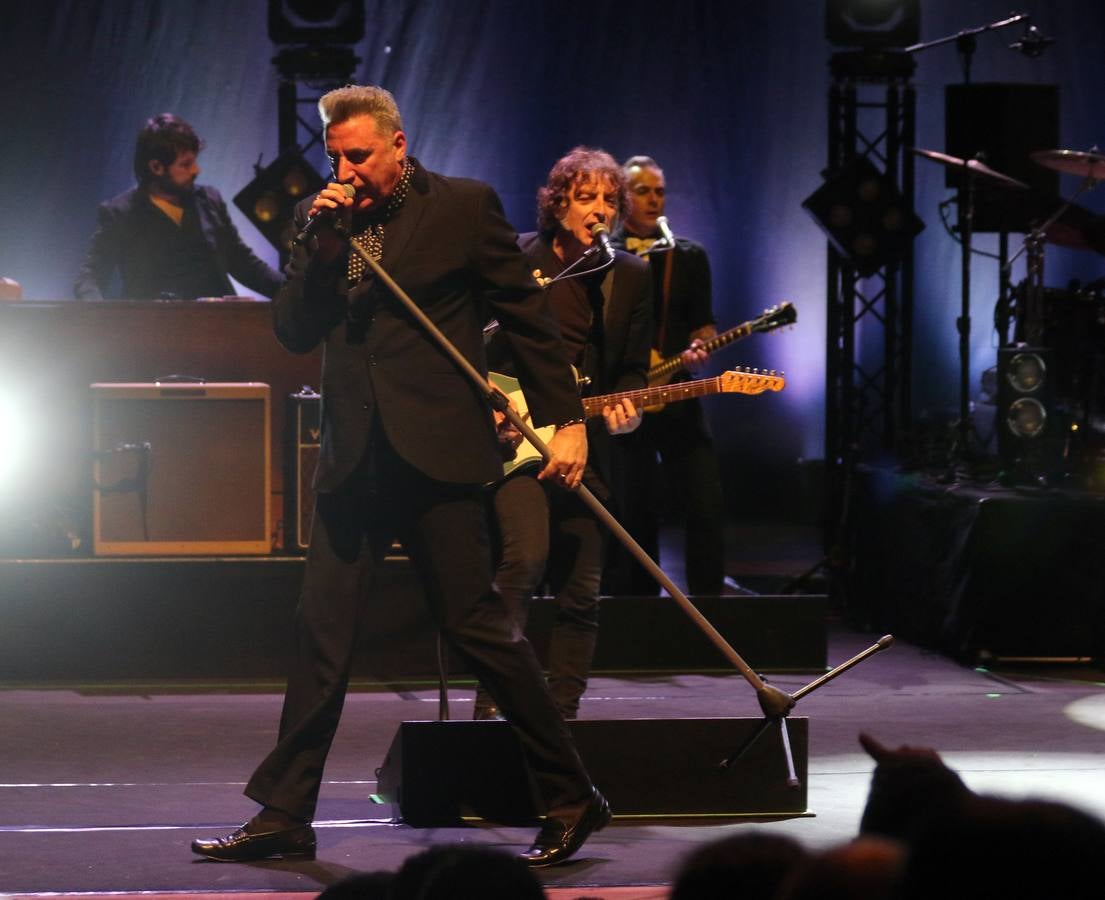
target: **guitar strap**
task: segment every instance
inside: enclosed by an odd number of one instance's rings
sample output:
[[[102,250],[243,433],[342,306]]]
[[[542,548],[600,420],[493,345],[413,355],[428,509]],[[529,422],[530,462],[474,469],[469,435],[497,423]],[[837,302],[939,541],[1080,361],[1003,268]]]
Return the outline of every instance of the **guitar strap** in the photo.
[[[675,253],[674,249],[663,254],[664,262],[664,269],[661,300],[661,311],[654,344],[659,353],[664,353],[664,344],[666,333],[670,300],[673,265],[673,260]]]

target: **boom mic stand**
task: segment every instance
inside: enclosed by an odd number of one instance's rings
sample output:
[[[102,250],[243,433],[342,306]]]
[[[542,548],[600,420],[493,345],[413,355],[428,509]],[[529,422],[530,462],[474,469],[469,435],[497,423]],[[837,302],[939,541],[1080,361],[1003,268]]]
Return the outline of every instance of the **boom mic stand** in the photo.
[[[781,722],[799,699],[799,695],[790,695],[764,681],[733,648],[585,485],[580,484],[575,490],[587,506],[639,562],[667,591],[706,636],[753,688],[765,717],[765,726],[773,721]],[[528,423],[509,404],[509,399],[482,376],[376,260],[355,242],[350,241],[351,247],[419,324],[483,395],[492,409],[503,414],[531,443],[547,462],[551,455],[547,446]],[[804,695],[859,662],[867,655],[892,643],[892,637],[886,636],[873,648],[823,676],[799,693]],[[794,768],[788,739],[784,730],[784,749],[792,780]],[[752,741],[730,758],[735,760]]]

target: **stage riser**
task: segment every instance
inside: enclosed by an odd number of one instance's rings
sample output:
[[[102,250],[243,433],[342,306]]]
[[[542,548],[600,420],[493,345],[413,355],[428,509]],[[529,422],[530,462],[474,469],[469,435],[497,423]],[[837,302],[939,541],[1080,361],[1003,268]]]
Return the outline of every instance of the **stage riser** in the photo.
[[[159,679],[280,679],[285,677],[292,639],[292,621],[304,563],[299,557],[229,559],[0,561],[0,680],[10,682]],[[752,665],[760,671],[816,671],[825,668],[824,596],[750,597],[693,598],[703,613]],[[671,599],[605,597],[595,669],[611,671],[730,669],[723,658]],[[436,679],[436,637],[408,562],[401,559],[387,561],[380,574],[380,601],[368,613],[358,649],[354,676],[371,680]],[[542,657],[554,612],[553,601],[542,598],[534,602],[529,634]],[[453,679],[466,677],[455,658],[450,662]]]
[[[808,721],[803,718],[789,719],[787,726],[798,785],[790,786],[779,725],[770,724],[741,757],[723,772],[718,764],[747,742],[761,725],[762,719],[687,719],[583,720],[568,723],[592,779],[608,800],[616,816],[676,818],[799,815],[806,812],[807,794]],[[404,823],[418,827],[443,827],[457,824],[467,816],[505,824],[524,824],[544,812],[530,785],[519,743],[507,722],[401,722],[378,776],[378,794],[383,801],[396,804]]]
[[[941,650],[971,663],[991,657],[1075,658],[1105,656],[1105,557],[1100,550],[1105,528],[1105,505],[1097,498],[1072,492],[985,490],[967,486],[952,492],[944,485],[875,469],[859,472],[854,510],[856,559],[853,603],[879,629],[921,645]]]

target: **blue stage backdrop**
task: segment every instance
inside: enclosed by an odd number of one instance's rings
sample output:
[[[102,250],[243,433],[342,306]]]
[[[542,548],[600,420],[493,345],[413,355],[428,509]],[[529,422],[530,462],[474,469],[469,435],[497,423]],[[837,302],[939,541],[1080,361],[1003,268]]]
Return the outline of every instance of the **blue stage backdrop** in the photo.
[[[825,240],[799,203],[820,185],[826,158],[828,58],[821,1],[801,0],[613,4],[602,0],[422,0],[416,3],[367,0],[367,35],[356,47],[359,80],[385,85],[397,96],[414,153],[433,170],[482,178],[497,187],[519,232],[534,227],[534,193],[554,159],[576,144],[600,145],[619,158],[643,152],[659,160],[669,179],[669,217],[676,231],[703,242],[712,257],[718,327],[732,326],[787,298],[799,311],[799,325],[788,333],[752,338],[718,356],[713,369],[742,364],[785,370],[788,385],[781,396],[711,398],[707,405],[725,460],[731,509],[763,508],[796,461],[824,456]],[[28,298],[67,299],[101,201],[130,187],[134,134],[148,116],[170,110],[191,121],[206,140],[201,181],[217,186],[228,199],[251,180],[256,160],[271,161],[277,148],[275,49],[267,35],[265,2],[217,0],[50,0],[24,5],[5,0],[0,44],[0,274],[20,281]],[[980,36],[972,80],[1059,84],[1061,95],[1061,145],[1074,150],[1105,143],[1105,5],[1098,0],[1027,0],[1021,6],[1056,43],[1038,60],[1008,50],[1020,28]],[[941,168],[917,160],[917,212],[928,225],[916,243],[915,402],[917,412],[955,410],[958,373],[959,249],[939,223],[936,205],[947,196]],[[944,86],[963,80],[955,50],[950,44],[917,56],[918,145],[944,150]],[[997,291],[997,264],[979,257],[973,271],[972,389],[995,358],[992,313]],[[927,0],[922,5],[922,41],[1008,16],[1008,0]],[[1105,275],[1100,255],[1051,247],[1046,261],[1048,286]],[[245,240],[273,263],[276,254],[244,217],[232,210]],[[1097,212],[1105,208],[1101,188],[1084,202]],[[980,249],[996,249],[988,234],[979,238]],[[1063,175],[1063,189],[1073,191],[1077,179]]]

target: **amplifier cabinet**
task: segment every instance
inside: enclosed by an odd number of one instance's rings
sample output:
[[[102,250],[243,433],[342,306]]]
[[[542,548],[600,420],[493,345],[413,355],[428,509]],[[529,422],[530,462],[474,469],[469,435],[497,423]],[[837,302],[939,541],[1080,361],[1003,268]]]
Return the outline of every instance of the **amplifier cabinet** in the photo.
[[[270,387],[263,383],[97,383],[90,386],[92,404],[93,552],[99,556],[270,554]]]

